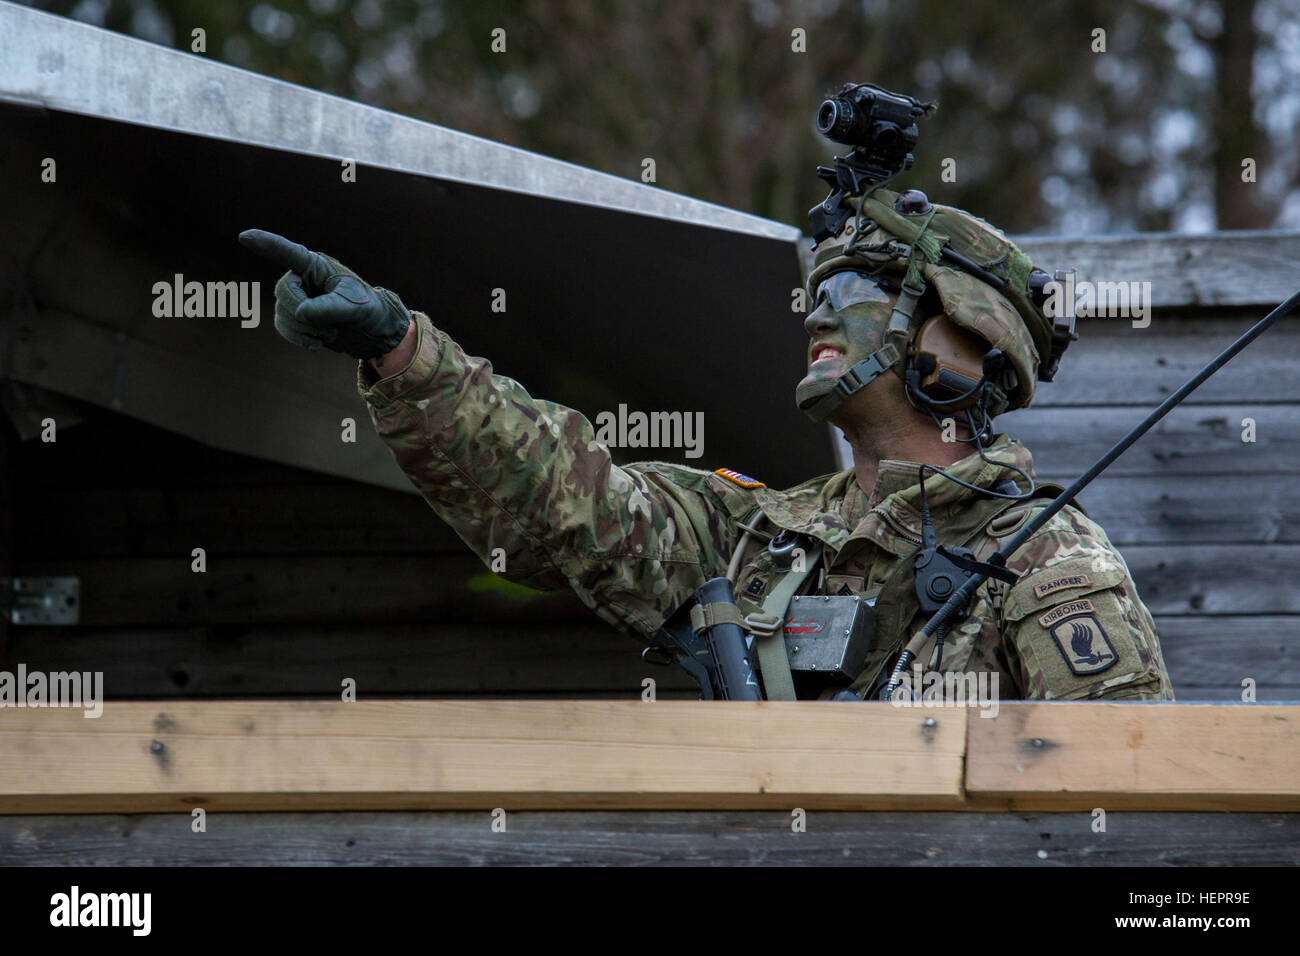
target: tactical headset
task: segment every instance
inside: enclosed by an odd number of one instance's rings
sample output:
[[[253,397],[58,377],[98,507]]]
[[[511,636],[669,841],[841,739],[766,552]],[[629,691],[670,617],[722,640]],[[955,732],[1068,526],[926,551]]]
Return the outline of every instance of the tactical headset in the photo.
[[[1006,391],[1014,387],[1015,372],[1009,366],[1003,353],[972,333],[950,321],[945,313],[940,313],[924,320],[907,345],[903,378],[908,400],[920,410],[942,415],[977,408],[987,417],[1006,409]]]

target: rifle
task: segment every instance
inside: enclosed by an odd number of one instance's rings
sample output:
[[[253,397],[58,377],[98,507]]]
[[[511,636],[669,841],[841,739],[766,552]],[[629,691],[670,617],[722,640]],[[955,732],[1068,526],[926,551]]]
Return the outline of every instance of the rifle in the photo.
[[[703,700],[763,700],[752,665],[750,649],[751,639],[742,626],[742,618],[735,604],[731,583],[727,577],[717,577],[706,582],[666,620],[642,654],[643,661],[658,664],[678,663],[698,681]]]

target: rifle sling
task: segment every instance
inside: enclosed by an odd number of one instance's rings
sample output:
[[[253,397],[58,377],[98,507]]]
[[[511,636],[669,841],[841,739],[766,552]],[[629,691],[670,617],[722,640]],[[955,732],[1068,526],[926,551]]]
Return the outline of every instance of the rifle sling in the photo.
[[[784,638],[784,625],[787,611],[793,597],[820,560],[822,548],[819,542],[811,548],[805,557],[804,570],[787,572],[765,600],[761,612],[746,615],[743,626],[754,636],[753,646],[756,652],[766,700],[795,700],[796,696]]]

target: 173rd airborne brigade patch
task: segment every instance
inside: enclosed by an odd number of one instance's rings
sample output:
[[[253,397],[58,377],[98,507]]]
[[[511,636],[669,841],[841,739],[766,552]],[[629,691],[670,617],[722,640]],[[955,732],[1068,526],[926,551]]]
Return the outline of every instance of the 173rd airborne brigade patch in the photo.
[[[1038,622],[1047,628],[1072,671],[1076,675],[1091,675],[1105,670],[1117,661],[1118,655],[1096,616],[1093,604],[1085,597],[1054,608],[1040,617]]]

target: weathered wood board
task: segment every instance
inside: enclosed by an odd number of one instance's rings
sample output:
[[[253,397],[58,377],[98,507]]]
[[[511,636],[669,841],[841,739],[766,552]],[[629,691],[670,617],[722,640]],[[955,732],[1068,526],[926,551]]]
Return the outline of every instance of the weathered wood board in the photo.
[[[510,811],[503,831],[492,829],[492,816],[485,811],[256,813],[208,814],[205,832],[195,833],[191,814],[0,815],[0,865],[47,866],[385,866],[574,865],[637,866],[1038,866],[1300,866],[1300,814],[1108,812],[1105,830],[1098,830],[1092,813],[808,812],[804,832],[794,832],[789,810],[762,811]]]
[[[991,718],[970,720],[964,787],[970,807],[987,809],[1080,810],[1090,808],[1136,810],[1251,810],[1300,811],[1300,708],[1292,706],[1251,706],[1090,703],[1007,703]]]
[[[1123,282],[1143,281],[1151,284],[1151,300],[1157,309],[1194,306],[1221,307],[1265,304],[1274,305],[1297,290],[1295,263],[1300,256],[1300,232],[1245,230],[1199,235],[1152,233],[1112,236],[1066,237],[1022,237],[1017,243],[1034,260],[1050,271],[1073,270],[1077,280]]]
[[[930,726],[922,712],[881,704],[852,706],[817,702],[543,701],[361,701],[353,702],[118,702],[105,707],[101,718],[87,719],[80,710],[9,710],[0,724],[0,812],[139,812],[169,810],[258,810],[504,808],[707,808],[935,809],[960,807],[967,712],[945,712]]]
[[[658,695],[698,698],[698,689],[682,668],[651,666],[641,661],[637,642],[616,633],[580,607],[574,607],[575,620],[548,625],[392,623],[377,640],[370,624],[199,626],[187,628],[23,629],[13,648],[14,658],[46,672],[85,669],[90,662],[103,671],[108,699],[185,697],[316,696],[337,690],[343,678],[353,678],[362,697],[475,695],[501,698],[509,695],[640,698],[643,679],[654,679]],[[1166,664],[1174,678],[1178,700],[1243,701],[1243,680],[1252,680],[1257,701],[1300,699],[1300,646],[1295,618],[1286,614],[1157,617]]]
[[[353,703],[314,700],[287,702],[115,702],[92,720],[77,710],[23,709],[9,711],[0,725],[0,813],[428,809],[744,809],[1203,810],[1300,811],[1300,710],[1292,706],[1010,702],[994,708],[920,707],[820,702],[546,701],[364,701]]]

